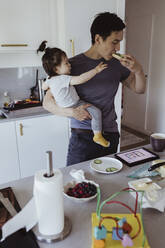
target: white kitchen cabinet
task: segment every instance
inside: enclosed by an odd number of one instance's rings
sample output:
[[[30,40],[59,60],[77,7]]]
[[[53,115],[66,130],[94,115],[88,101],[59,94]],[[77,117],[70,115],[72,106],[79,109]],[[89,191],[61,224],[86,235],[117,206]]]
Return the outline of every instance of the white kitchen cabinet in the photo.
[[[10,122],[8,122],[0,123],[0,141],[1,139],[0,146],[0,184],[5,183],[10,181],[19,179],[20,177],[19,162],[17,146],[16,137],[15,127],[15,123],[12,121]]]
[[[47,164],[46,157],[46,151],[53,151],[53,162],[54,168],[64,167],[66,165],[66,161],[67,151],[69,139],[68,122],[67,118],[51,115],[47,116],[25,119],[16,121],[16,128],[18,147],[19,154],[20,168],[21,178],[34,175],[34,173],[38,170],[46,168]]]
[[[100,0],[89,0],[91,1],[85,0],[84,1],[78,0],[57,0],[57,18],[58,42],[58,46],[65,50],[70,58],[75,52],[75,55],[83,52],[87,50],[91,45],[90,27],[94,19],[95,15],[101,12],[107,12],[107,11],[118,14],[123,20],[125,17],[125,0],[102,0],[100,3]],[[73,40],[74,44],[71,42]],[[123,49],[123,47],[120,48]]]
[[[38,47],[43,40],[48,40],[50,44],[52,41],[55,42],[55,38],[52,33],[56,33],[55,8],[56,1],[52,0],[27,0],[13,0],[15,1],[7,0],[0,0],[0,6],[1,4],[0,13],[0,51],[1,55],[0,62],[0,67],[7,67],[30,66],[36,66],[41,65],[41,59],[39,55],[37,55],[36,51]]]

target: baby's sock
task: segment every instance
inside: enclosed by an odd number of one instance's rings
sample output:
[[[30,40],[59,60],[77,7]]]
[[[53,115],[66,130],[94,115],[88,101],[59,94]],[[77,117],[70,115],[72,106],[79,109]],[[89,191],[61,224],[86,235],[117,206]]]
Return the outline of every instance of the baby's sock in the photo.
[[[96,132],[98,133],[94,133],[93,141],[96,143],[101,145],[105,147],[109,147],[110,146],[110,142],[108,141],[103,137],[101,132]]]

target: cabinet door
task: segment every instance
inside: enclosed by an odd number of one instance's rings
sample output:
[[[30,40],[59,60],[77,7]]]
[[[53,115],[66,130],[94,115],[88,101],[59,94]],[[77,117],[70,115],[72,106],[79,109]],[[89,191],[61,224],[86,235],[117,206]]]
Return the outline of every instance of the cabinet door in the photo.
[[[59,46],[63,48],[67,53],[69,57],[73,56],[74,51],[75,55],[83,52],[87,50],[91,45],[90,26],[96,14],[108,11],[113,13],[117,13],[122,18],[124,17],[125,7],[125,0],[101,0],[103,1],[97,0],[83,0],[85,1],[77,0],[57,0],[57,6],[58,30],[64,30],[58,33],[58,38]],[[74,42],[74,48],[72,45],[71,40],[75,41]]]
[[[14,122],[3,122],[5,123],[0,123],[0,141],[1,139],[0,146],[0,184],[5,183],[10,181],[19,179],[20,178],[19,165],[18,153],[17,146],[15,129],[15,125]]]
[[[47,164],[46,157],[46,151],[53,151],[53,162],[54,168],[64,167],[66,164],[66,160],[68,144],[69,139],[68,126],[68,119],[63,117],[55,116],[48,116],[34,118],[21,120],[16,122],[16,130],[17,134],[19,155],[20,162],[20,166],[21,178],[34,175],[34,173],[38,170],[46,168]]]
[[[0,59],[0,66],[3,67],[30,66],[37,65],[41,65],[41,60],[39,55],[37,55],[36,51],[40,43],[44,40],[51,42],[55,38],[51,35],[53,30],[56,34],[55,25],[55,6],[54,0],[34,0],[16,0],[12,1],[8,0],[0,0],[1,7],[0,10],[0,53],[2,53],[2,59]]]

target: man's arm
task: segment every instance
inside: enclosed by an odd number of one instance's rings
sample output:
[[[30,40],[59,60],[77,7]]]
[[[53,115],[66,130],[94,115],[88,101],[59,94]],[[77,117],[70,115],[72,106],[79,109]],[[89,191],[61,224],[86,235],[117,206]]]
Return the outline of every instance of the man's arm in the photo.
[[[125,85],[136,93],[141,94],[143,94],[145,92],[146,86],[146,81],[142,66],[138,63],[134,57],[129,55],[124,55],[124,57],[125,58],[121,59],[121,64],[129,69],[131,72],[129,76],[126,80],[123,81],[124,85]]]
[[[107,64],[105,64],[102,62],[100,63],[98,64],[100,65],[98,65],[93,69],[78,76],[72,76],[70,83],[70,85],[75,85],[82,84],[86,82],[92,78],[97,74],[99,73],[106,68],[107,68]]]
[[[85,104],[80,106],[76,108],[64,108],[60,107],[57,105],[55,100],[50,91],[49,89],[46,93],[46,94],[43,101],[43,108],[52,113],[56,115],[58,115],[68,117],[72,117],[80,121],[86,120],[87,119],[91,119],[91,117],[89,113],[89,112],[85,109],[91,105],[89,104]]]

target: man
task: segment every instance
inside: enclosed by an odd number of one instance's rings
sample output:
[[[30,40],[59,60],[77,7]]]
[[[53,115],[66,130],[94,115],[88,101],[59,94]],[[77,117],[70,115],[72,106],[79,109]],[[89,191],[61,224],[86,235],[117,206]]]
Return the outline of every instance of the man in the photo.
[[[103,128],[103,135],[106,140],[110,141],[110,147],[106,148],[99,145],[93,142],[93,134],[91,129],[90,116],[86,109],[90,105],[88,104],[74,108],[61,108],[57,106],[55,100],[49,91],[46,94],[43,104],[44,108],[53,113],[59,115],[66,116],[71,118],[71,134],[68,152],[67,165],[70,165],[114,153],[116,153],[119,142],[119,134],[116,121],[117,118],[114,107],[114,99],[120,82],[121,82],[136,93],[144,93],[146,84],[145,78],[142,67],[132,55],[124,55],[124,57],[118,60],[111,55],[120,50],[120,43],[123,38],[123,30],[126,26],[121,19],[116,15],[108,12],[104,12],[97,15],[93,22],[90,30],[91,32],[92,46],[84,53],[78,55],[70,59],[70,61],[72,68],[71,75],[78,75],[93,68],[102,61],[107,64],[108,68],[103,71],[85,84],[75,86],[80,99],[92,104],[99,108],[102,112]]]

